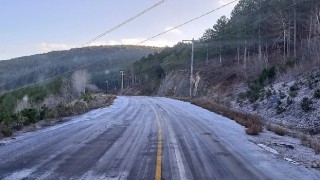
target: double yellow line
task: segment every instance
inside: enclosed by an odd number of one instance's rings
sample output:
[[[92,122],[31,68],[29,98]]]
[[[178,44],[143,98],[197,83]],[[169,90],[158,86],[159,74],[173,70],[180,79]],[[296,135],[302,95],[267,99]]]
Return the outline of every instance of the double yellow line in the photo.
[[[162,145],[163,147],[162,133],[161,124],[159,118],[157,118],[158,130],[157,152],[156,169],[155,180],[161,180],[162,170]]]

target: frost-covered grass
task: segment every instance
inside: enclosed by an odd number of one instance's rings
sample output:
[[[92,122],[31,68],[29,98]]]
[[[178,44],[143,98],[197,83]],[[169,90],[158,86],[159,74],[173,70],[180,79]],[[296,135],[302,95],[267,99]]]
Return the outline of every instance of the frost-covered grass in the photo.
[[[261,115],[268,123],[275,124],[286,127],[293,130],[297,130],[305,133],[316,134],[320,133],[320,99],[317,98],[320,91],[320,71],[313,72],[309,72],[292,79],[285,79],[269,85],[261,91],[266,95],[254,102],[247,100],[232,103],[234,108],[242,111]]]
[[[4,137],[8,137],[12,136],[15,131],[19,131],[25,127],[34,127],[35,124],[43,122],[48,125],[50,125],[60,119],[64,117],[69,117],[78,115],[83,114],[91,110],[111,105],[116,97],[116,96],[112,95],[98,94],[87,94],[79,98],[73,102],[68,104],[64,104],[60,103],[56,106],[50,108],[44,105],[39,109],[35,108],[30,108],[24,109],[16,113],[9,112],[2,108],[0,108],[0,138]]]
[[[273,126],[275,125],[268,124],[267,126],[266,124],[266,129],[269,131],[273,132],[278,135],[281,136],[283,136],[287,134],[288,133],[287,130],[278,126]]]
[[[261,117],[247,113],[239,112],[241,111],[236,111],[221,105],[212,102],[206,101],[199,99],[179,98],[178,99],[190,102],[195,105],[199,106],[208,110],[216,113],[226,117],[235,121],[239,124],[246,127],[247,128],[245,132],[249,135],[257,135],[261,132],[263,128],[263,124],[261,118]]]

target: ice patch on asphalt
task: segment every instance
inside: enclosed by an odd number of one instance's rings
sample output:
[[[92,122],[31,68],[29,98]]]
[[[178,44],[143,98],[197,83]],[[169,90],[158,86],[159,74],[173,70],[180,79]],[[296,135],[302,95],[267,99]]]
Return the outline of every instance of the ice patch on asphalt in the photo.
[[[26,169],[21,171],[20,171],[12,173],[12,174],[4,178],[3,180],[11,180],[24,179],[28,177],[34,170],[32,169]]]
[[[155,103],[159,103],[166,106],[169,104],[174,108],[179,108],[182,113],[186,114],[204,124],[216,134],[220,136],[219,137],[226,145],[235,150],[253,164],[259,169],[264,170],[265,174],[270,174],[276,179],[320,179],[320,175],[319,171],[313,169],[309,169],[289,163],[286,161],[279,161],[279,158],[276,158],[270,155],[270,153],[261,151],[261,147],[254,143],[250,141],[248,137],[245,133],[243,126],[239,125],[234,121],[222,116],[191,104],[191,103],[166,98],[158,97],[154,98],[155,99]]]

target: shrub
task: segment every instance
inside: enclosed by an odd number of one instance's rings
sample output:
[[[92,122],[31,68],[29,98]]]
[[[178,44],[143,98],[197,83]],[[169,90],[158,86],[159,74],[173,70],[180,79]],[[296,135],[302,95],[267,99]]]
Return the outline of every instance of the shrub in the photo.
[[[303,134],[303,135],[300,136],[300,140],[301,144],[307,147],[314,149],[315,153],[315,154],[319,154],[320,152],[320,142],[319,140]]]
[[[276,110],[277,114],[281,114],[286,111],[286,108],[280,105],[279,104],[276,108]]]
[[[290,91],[298,91],[299,90],[299,86],[298,83],[295,82],[290,88]]]
[[[269,88],[266,92],[266,97],[269,98],[272,96],[272,92]]]
[[[93,100],[94,99],[92,94],[90,93],[85,93],[85,94],[81,96],[83,97],[81,97],[84,101],[89,102]]]
[[[295,98],[293,97],[297,97],[298,93],[297,91],[290,91],[289,94],[289,96]]]
[[[291,106],[289,105],[293,104],[294,100],[292,98],[288,97],[287,100],[287,106]]]
[[[309,99],[310,98],[304,97],[300,104],[303,111],[307,112],[311,110],[312,110],[312,106],[313,102]]]
[[[261,131],[261,126],[257,125],[258,124],[254,124],[252,125],[248,128],[246,130],[246,134],[251,135],[258,135]]]
[[[279,95],[280,99],[284,99],[286,96],[286,94],[279,90]]]
[[[313,89],[313,81],[312,80],[308,80],[308,86],[310,90]]]
[[[273,132],[278,135],[281,136],[283,136],[287,134],[287,130],[285,130],[285,129],[278,126],[273,126],[270,124],[269,123],[266,127],[267,130]]]
[[[24,125],[29,125],[35,123],[39,120],[39,117],[38,110],[33,108],[28,108],[30,109],[25,109],[20,112],[21,116],[25,117],[26,118],[27,118],[25,122],[24,121]]]
[[[59,117],[66,117],[74,114],[73,113],[73,112],[71,107],[63,104],[61,103],[59,103],[56,108],[58,118]]]
[[[320,99],[320,89],[316,89],[318,90],[315,90],[314,95],[315,98]]]
[[[6,137],[12,136],[13,132],[13,129],[12,128],[8,126],[4,126],[2,130],[2,134]]]
[[[276,73],[276,70],[274,66],[268,69],[264,69],[260,75],[258,77],[257,82],[261,85],[263,85],[264,84],[266,80],[271,80],[275,77]]]
[[[246,98],[246,93],[242,93],[244,92],[238,94],[238,99],[245,100]]]
[[[48,107],[45,105],[44,105],[40,108],[39,113],[39,119],[42,120],[48,117],[49,111],[50,111]]]
[[[278,135],[281,136],[283,136],[287,134],[287,131],[284,129],[280,127],[274,127],[273,132]]]
[[[73,107],[73,110],[74,114],[80,114],[86,112],[88,108],[87,103],[86,103],[82,101],[83,102],[79,101],[81,102],[76,102]]]

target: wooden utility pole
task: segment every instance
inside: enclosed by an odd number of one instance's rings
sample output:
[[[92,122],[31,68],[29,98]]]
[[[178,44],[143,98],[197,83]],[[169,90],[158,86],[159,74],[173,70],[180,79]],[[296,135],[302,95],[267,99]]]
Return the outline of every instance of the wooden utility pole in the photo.
[[[208,65],[209,55],[208,48],[208,44],[207,47],[207,52],[206,65]]]
[[[183,42],[190,42],[192,43],[192,47],[191,60],[191,66],[190,81],[190,90],[189,94],[192,99],[192,92],[194,79],[193,76],[193,69],[194,53],[194,39],[191,40],[183,40]]]
[[[122,80],[121,81],[121,91],[123,91],[124,87],[124,71],[120,71]]]

